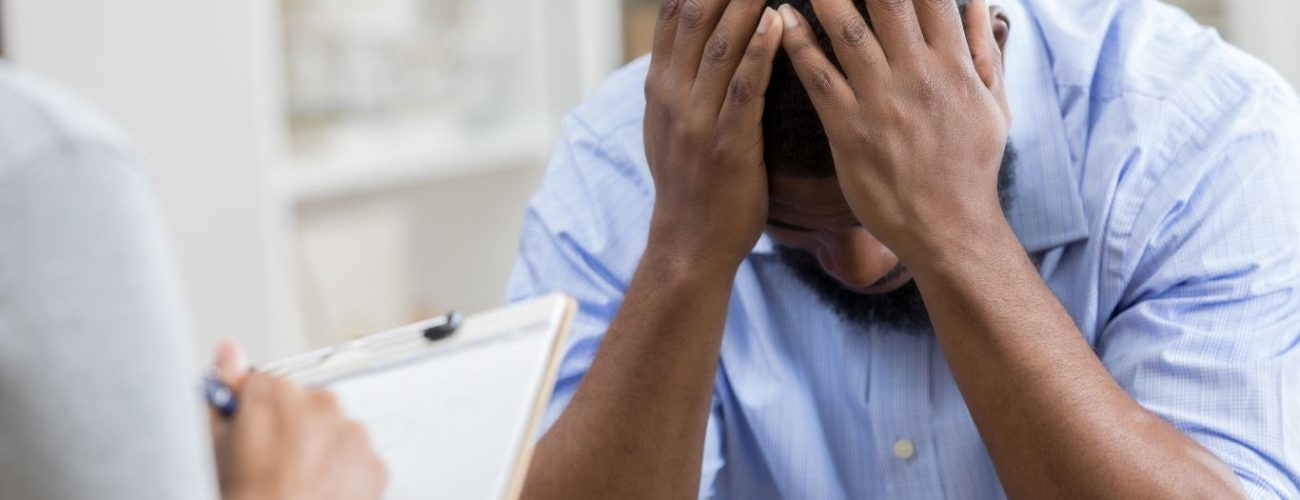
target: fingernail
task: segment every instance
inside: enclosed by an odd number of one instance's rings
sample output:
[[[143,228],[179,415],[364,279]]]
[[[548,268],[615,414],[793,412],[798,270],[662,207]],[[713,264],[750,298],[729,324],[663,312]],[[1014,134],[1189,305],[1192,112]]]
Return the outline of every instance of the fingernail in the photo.
[[[234,357],[233,366],[237,373],[242,376],[249,371],[250,363],[246,352],[241,347],[236,352]]]
[[[780,13],[783,19],[784,27],[788,29],[797,27],[799,24],[798,17],[793,7],[788,4],[784,4],[780,6]]]
[[[235,355],[235,351],[232,344],[232,339],[224,338],[219,340],[215,349],[215,354],[213,362],[217,368],[223,368],[231,364]]]
[[[236,340],[229,338],[223,338],[218,344],[216,351],[215,368],[222,374],[238,376],[243,374],[248,368],[249,363],[245,352]]]
[[[768,32],[773,20],[773,17],[777,12],[770,7],[765,8],[765,9],[757,29],[757,34],[765,34]]]

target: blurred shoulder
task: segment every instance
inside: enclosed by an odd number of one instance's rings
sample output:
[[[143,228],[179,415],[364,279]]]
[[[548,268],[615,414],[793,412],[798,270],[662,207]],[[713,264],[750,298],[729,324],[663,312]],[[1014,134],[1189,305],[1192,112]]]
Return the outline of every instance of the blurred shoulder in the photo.
[[[53,155],[76,156],[88,150],[135,157],[135,151],[129,140],[95,107],[53,83],[4,63],[0,61],[0,138],[0,175]]]
[[[1156,0],[1008,0],[1022,2],[1032,14],[1052,60],[1052,71],[1059,87],[1083,91],[1094,103],[1130,97],[1162,100],[1175,105],[1184,113],[1196,119],[1225,112],[1239,105],[1242,97],[1293,106],[1294,92],[1286,81],[1271,67],[1223,40],[1215,29],[1202,25],[1183,10]]]
[[[644,84],[648,71],[648,56],[616,71],[567,116],[563,124],[563,138],[548,170],[541,194],[558,193],[566,202],[575,190],[587,192],[593,200],[610,201],[609,194],[616,192],[620,205],[629,200],[647,199],[652,190],[642,133],[645,105]]]
[[[1273,68],[1222,39],[1218,32],[1197,22],[1183,10],[1156,0],[1001,0],[1025,7],[1028,26],[1012,26],[1012,36],[1035,35],[1042,39],[1065,127],[1065,137],[1088,213],[1094,217],[1095,234],[1106,234],[1108,248],[1117,249],[1113,262],[1131,265],[1154,244],[1181,241],[1196,228],[1234,227],[1238,233],[1221,241],[1275,242],[1274,235],[1300,235],[1300,224],[1249,225],[1259,214],[1294,213],[1298,205],[1288,193],[1300,188],[1300,100],[1291,86]],[[1167,246],[1199,253],[1210,246],[1171,244]]]
[[[1224,161],[1224,154],[1249,155],[1259,160],[1255,165],[1237,164],[1234,169],[1293,168],[1285,163],[1295,153],[1296,115],[1300,115],[1300,103],[1293,88],[1270,66],[1223,40],[1215,29],[1201,25],[1182,9],[1155,0],[1006,0],[1022,2],[1030,13],[1045,44],[1072,140],[1076,158],[1106,159],[1115,178],[1138,174],[1167,186],[1177,178],[1185,191],[1193,190],[1207,176],[1222,176],[1229,163]],[[1142,187],[1133,194],[1146,197],[1151,184],[1127,182],[1128,187]]]
[[[527,266],[518,268],[518,273],[533,270],[537,274],[517,274],[516,287],[531,280],[539,280],[542,272],[565,272],[567,257],[552,252],[557,246],[581,256],[582,266],[612,282],[624,282],[629,279],[643,250],[653,204],[653,184],[646,160],[642,129],[644,110],[644,83],[648,70],[647,59],[641,59],[615,72],[581,104],[568,115],[563,124],[563,135],[553,155],[541,184],[530,203],[521,242],[521,259]]]
[[[580,121],[594,135],[603,139],[630,128],[635,129],[639,133],[643,123],[646,103],[644,89],[649,67],[649,56],[645,56],[630,63],[614,72],[580,105],[573,112],[573,118]]]

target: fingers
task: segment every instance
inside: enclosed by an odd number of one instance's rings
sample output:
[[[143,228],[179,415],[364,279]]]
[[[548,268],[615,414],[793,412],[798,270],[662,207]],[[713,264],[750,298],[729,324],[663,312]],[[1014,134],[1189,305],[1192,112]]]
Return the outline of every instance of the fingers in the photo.
[[[917,14],[913,6],[913,0],[866,0],[868,12],[873,21],[873,25],[878,39],[888,60],[893,64],[900,62],[919,60],[927,44],[917,18]]]
[[[277,408],[285,398],[283,393],[286,389],[285,383],[277,383],[276,379],[265,374],[254,372],[245,377],[239,393],[240,403],[240,410],[235,414],[233,423],[241,434],[258,436],[265,435],[266,430],[278,419]]]
[[[761,122],[765,103],[765,96],[771,77],[774,60],[782,42],[783,26],[780,15],[773,9],[767,7],[747,48],[742,61],[735,72],[728,89],[728,93],[719,118],[721,127],[728,129],[741,126],[752,126]]]
[[[246,403],[227,427],[214,426],[214,445],[222,488],[226,491],[243,490],[258,498],[303,498],[325,492],[331,498],[381,498],[387,479],[387,472],[382,461],[372,448],[368,434],[361,424],[346,418],[337,398],[328,391],[306,389],[287,379],[255,372],[247,375],[241,397]]]
[[[999,45],[994,34],[991,14],[986,0],[974,0],[966,10],[966,36],[969,41],[970,54],[976,70],[986,87],[1001,97],[1002,92],[1003,72],[1003,56]]]
[[[303,451],[310,455],[325,456],[332,452],[337,453],[338,441],[342,436],[341,432],[348,423],[341,412],[337,399],[330,392],[322,390],[304,391],[293,408],[285,408],[286,413],[293,416],[291,420],[295,426],[302,430]]]
[[[387,482],[387,468],[373,449],[369,433],[364,425],[345,416],[340,408],[338,400],[330,391],[315,390],[308,393],[309,404],[312,410],[311,426],[314,433],[307,448],[325,458],[325,470],[338,481],[339,498],[381,498]]]
[[[837,119],[845,110],[856,107],[854,92],[845,78],[822,51],[818,42],[806,19],[789,5],[783,5],[780,9],[784,24],[783,31],[783,47],[790,58],[799,77],[823,122]],[[826,132],[831,133],[830,126]]]
[[[856,0],[817,0],[812,3],[818,18],[830,35],[835,53],[850,80],[864,82],[874,80],[876,69],[887,66],[885,55],[875,34],[853,3]]]
[[[915,0],[917,16],[926,41],[931,48],[954,60],[958,59],[965,60],[968,52],[967,44],[963,31],[960,14],[955,0]]]
[[[245,351],[236,339],[224,338],[217,343],[214,363],[214,367],[218,380],[237,391],[239,387],[249,370],[249,365]]]
[[[340,406],[337,398],[332,392],[325,390],[314,390],[309,393],[309,401],[317,410],[331,414],[341,414]]]
[[[276,379],[266,374],[259,372],[253,372],[244,378],[243,384],[238,395],[242,401],[252,401],[256,400],[267,401],[272,401],[277,397],[276,393],[278,389],[274,383]]]
[[[703,92],[702,96],[709,102],[716,102],[726,94],[729,84],[747,49],[747,44],[751,41],[760,22],[760,13],[764,8],[764,0],[731,0],[720,21],[705,45],[695,87]]]
[[[681,7],[683,0],[660,0],[659,16],[654,34],[650,68],[650,75],[656,75],[662,72],[671,62]]]
[[[214,409],[209,406],[207,410],[209,429],[209,434],[214,444],[221,443],[225,437],[227,430],[228,432],[229,424],[225,418]]]
[[[388,469],[380,457],[373,450],[370,437],[364,426],[356,422],[350,421],[344,423],[339,433],[340,439],[336,452],[343,456],[335,462],[336,472],[346,481],[341,490],[346,493],[340,498],[378,498],[382,496],[388,480]]]
[[[679,11],[672,60],[672,66],[677,75],[684,77],[697,75],[706,45],[730,0],[681,0],[682,4]]]
[[[274,420],[283,420],[298,421],[302,415],[300,409],[309,403],[307,391],[288,379],[269,375],[261,372],[252,372],[246,377],[240,393],[240,411],[236,415],[236,419],[245,419],[253,414],[263,414]]]

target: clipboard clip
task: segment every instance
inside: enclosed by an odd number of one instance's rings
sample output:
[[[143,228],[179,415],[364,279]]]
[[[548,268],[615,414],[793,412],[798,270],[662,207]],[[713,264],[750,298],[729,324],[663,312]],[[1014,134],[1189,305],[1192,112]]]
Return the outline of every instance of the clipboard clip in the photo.
[[[378,351],[411,339],[411,332],[399,330],[373,336],[367,339],[352,340],[320,352],[305,354],[279,362],[266,372],[274,375],[285,376],[289,374],[319,367],[344,354],[363,351]],[[454,310],[440,318],[441,322],[425,327],[421,333],[424,339],[430,342],[437,342],[451,337],[460,327],[464,317],[462,311]]]
[[[435,325],[428,327],[423,331],[423,335],[427,340],[435,342],[443,340],[454,334],[459,328],[463,319],[463,314],[458,310],[453,310],[444,316],[444,321],[440,324]]]

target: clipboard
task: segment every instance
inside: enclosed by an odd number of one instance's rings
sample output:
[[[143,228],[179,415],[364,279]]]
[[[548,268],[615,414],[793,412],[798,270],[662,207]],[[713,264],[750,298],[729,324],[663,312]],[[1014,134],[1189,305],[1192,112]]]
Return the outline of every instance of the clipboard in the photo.
[[[516,499],[521,492],[544,409],[550,399],[566,337],[576,311],[576,303],[568,296],[553,294],[523,303],[467,317],[450,337],[432,342],[424,331],[447,324],[449,317],[436,318],[278,361],[259,368],[269,374],[287,377],[309,387],[328,388],[336,395],[345,414],[366,426],[375,450],[388,466],[389,478],[385,499]]]

